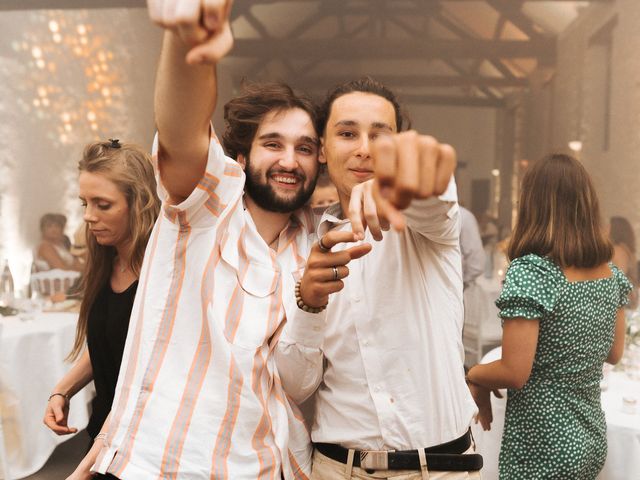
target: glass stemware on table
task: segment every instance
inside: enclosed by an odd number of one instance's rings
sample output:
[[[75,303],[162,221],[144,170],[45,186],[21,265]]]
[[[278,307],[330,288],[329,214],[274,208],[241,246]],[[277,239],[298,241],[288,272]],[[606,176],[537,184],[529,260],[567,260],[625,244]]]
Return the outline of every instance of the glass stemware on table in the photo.
[[[631,379],[635,381],[640,381],[640,308],[626,312],[626,322],[625,351],[623,357],[619,365],[621,370]]]
[[[614,390],[606,394],[609,401],[615,398],[614,404],[617,411],[628,415],[640,414],[640,310],[625,310],[626,325],[625,346],[624,354],[620,362],[614,366],[605,363],[603,370],[603,375],[600,386],[602,391],[606,392],[610,388]]]

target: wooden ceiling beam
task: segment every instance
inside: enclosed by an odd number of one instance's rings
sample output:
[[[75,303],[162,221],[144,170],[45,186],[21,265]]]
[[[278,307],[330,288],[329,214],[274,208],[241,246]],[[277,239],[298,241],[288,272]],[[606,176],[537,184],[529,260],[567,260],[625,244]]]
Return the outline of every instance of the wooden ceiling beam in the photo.
[[[146,0],[0,0],[0,11],[21,10],[58,9],[89,9],[112,8],[146,8]],[[242,5],[270,4],[282,2],[283,0],[237,0],[236,3]],[[449,3],[470,0],[418,0],[425,5],[437,5],[443,3]],[[285,1],[303,3],[312,3],[320,5],[325,2],[321,0],[284,0]],[[592,3],[610,3],[615,0],[588,0]],[[541,2],[549,2],[549,0],[526,0],[526,3]],[[551,0],[560,3],[566,3],[573,0]],[[352,3],[348,0],[344,0],[344,3]],[[356,4],[363,4],[362,1]]]
[[[520,88],[527,87],[529,83],[528,78],[516,78],[512,79],[489,77],[485,77],[477,75],[455,76],[457,75],[370,75],[375,79],[392,88],[421,87],[458,87],[481,86],[496,88]],[[346,74],[342,75],[316,75],[295,79],[298,83],[306,88],[327,88],[355,77],[351,74]]]
[[[486,0],[488,4],[498,12],[502,16],[512,23],[517,28],[529,38],[534,39],[541,37],[542,35],[534,21],[523,13],[521,9],[523,2],[514,0]]]
[[[544,39],[524,41],[518,40],[503,40],[497,41],[480,39],[460,40],[415,39],[410,41],[395,39],[321,39],[315,40],[301,39],[294,41],[287,39],[248,39],[238,38],[230,55],[238,57],[270,57],[307,58],[312,59],[317,57],[330,58],[337,60],[370,59],[375,58],[380,59],[453,58],[537,58],[549,64],[556,59],[556,46],[555,39]]]
[[[401,95],[400,98],[404,104],[423,105],[437,105],[450,106],[471,107],[494,108],[504,108],[506,104],[505,100],[499,99],[472,97],[444,96],[436,95]]]
[[[2,0],[0,3],[0,11],[22,10],[61,9],[90,9],[113,8],[146,8],[146,0]]]

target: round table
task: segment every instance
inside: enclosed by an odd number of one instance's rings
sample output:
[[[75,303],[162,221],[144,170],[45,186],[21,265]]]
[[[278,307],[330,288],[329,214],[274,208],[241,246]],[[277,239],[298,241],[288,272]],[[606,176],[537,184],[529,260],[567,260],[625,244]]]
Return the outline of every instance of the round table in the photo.
[[[19,317],[0,317],[0,410],[5,447],[7,451],[10,478],[17,479],[31,475],[42,468],[57,445],[72,437],[55,435],[42,422],[47,399],[54,386],[72,365],[64,360],[73,345],[78,313],[35,313],[30,320],[23,320]],[[86,388],[73,397],[68,425],[83,429],[88,421],[88,407],[92,394],[92,388]]]
[[[602,392],[602,407],[606,417],[608,449],[607,459],[604,467],[597,480],[631,480],[640,479],[640,407],[637,407],[635,413],[624,413],[622,400],[624,396],[633,395],[640,401],[640,382],[629,379],[623,372],[613,372],[608,373],[608,388]],[[478,451],[483,456],[484,464],[482,471],[482,480],[498,480],[498,460],[504,423],[506,403],[506,391],[502,390],[504,399],[499,399],[492,395],[491,399],[493,414],[493,420],[490,431],[483,431],[479,424],[472,424],[472,430]],[[501,358],[501,348],[499,347],[489,352],[483,359],[481,363],[488,363]]]

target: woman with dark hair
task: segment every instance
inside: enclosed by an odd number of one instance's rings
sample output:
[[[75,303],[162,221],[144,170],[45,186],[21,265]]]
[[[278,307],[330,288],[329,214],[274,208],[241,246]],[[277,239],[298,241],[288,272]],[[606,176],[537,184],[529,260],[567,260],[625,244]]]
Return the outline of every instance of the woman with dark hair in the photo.
[[[150,157],[138,147],[113,141],[88,144],[78,165],[80,198],[85,209],[87,255],[86,268],[82,286],[83,296],[74,345],[68,359],[77,360],[70,371],[57,383],[48,401],[44,418],[44,424],[59,435],[74,433],[78,430],[67,425],[70,398],[92,380],[97,390],[87,431],[93,441],[99,433],[110,410],[114,395],[132,307],[147,242],[159,211],[160,203],[156,193],[156,183]]]
[[[599,204],[592,182],[583,166],[570,156],[550,155],[529,168],[523,180],[517,222],[508,250],[511,262],[501,295],[496,302],[503,320],[502,359],[473,367],[468,374],[468,382],[480,409],[478,419],[486,430],[491,423],[490,389],[509,388],[504,431],[499,463],[500,479],[564,478],[595,479],[604,464],[607,448],[605,419],[600,402],[600,381],[604,362],[617,363],[623,354],[625,321],[622,307],[627,304],[631,285],[622,271],[611,263],[614,248],[601,227]]]

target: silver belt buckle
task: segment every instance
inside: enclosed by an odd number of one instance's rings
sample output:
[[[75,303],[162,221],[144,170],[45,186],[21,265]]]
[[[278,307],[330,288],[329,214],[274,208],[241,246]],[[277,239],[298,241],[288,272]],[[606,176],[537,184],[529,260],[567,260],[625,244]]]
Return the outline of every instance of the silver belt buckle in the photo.
[[[360,468],[364,469],[377,470],[388,470],[388,455],[389,451],[376,451],[371,450],[367,451],[360,451]]]

